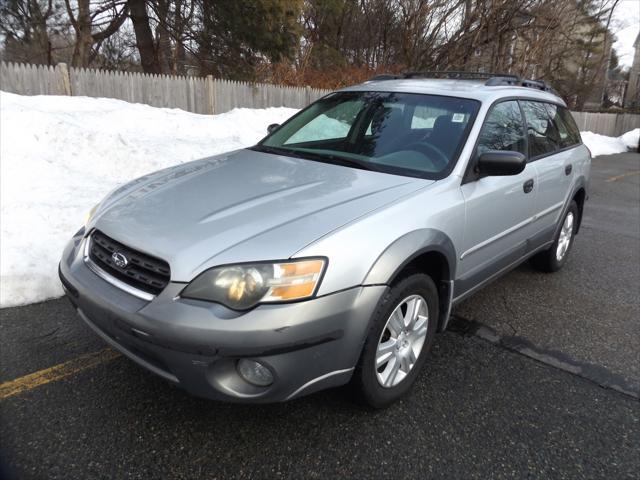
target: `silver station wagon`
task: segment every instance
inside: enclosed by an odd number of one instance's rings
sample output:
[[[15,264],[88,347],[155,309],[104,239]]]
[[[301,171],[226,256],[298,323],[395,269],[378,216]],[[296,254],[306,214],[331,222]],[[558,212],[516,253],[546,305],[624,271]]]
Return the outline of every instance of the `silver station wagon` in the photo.
[[[581,223],[591,159],[565,103],[544,83],[507,75],[417,74],[385,75],[325,96],[280,125],[270,125],[268,135],[256,146],[180,165],[142,177],[114,190],[91,211],[84,227],[74,235],[63,253],[59,273],[67,294],[85,323],[109,344],[140,365],[193,394],[226,401],[261,402],[284,401],[349,382],[366,405],[384,407],[408,392],[426,362],[436,332],[446,329],[452,306],[528,258],[543,271],[553,272],[563,267]]]

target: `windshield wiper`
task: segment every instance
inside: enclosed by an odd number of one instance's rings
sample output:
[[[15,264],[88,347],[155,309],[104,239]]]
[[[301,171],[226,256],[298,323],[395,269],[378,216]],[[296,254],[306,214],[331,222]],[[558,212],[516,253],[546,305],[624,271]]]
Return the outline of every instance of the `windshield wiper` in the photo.
[[[274,147],[262,145],[257,145],[251,148],[251,149],[273,154],[305,159],[327,163],[338,164],[344,166],[352,167],[370,171],[380,171],[368,162],[344,157],[328,153],[311,151],[311,149],[298,150],[294,149]]]
[[[311,158],[309,159],[325,162],[372,171],[380,171],[368,162],[352,158],[345,157],[323,151],[321,152],[310,149],[302,149],[295,152],[299,154],[306,155]]]
[[[249,147],[249,149],[262,152],[275,154],[278,155],[283,155],[285,156],[291,153],[289,150],[280,148],[272,147],[267,146],[258,144],[251,147]],[[294,156],[296,155],[291,155]]]
[[[311,154],[317,156],[320,161],[324,161],[328,160],[332,163],[338,164],[344,166],[358,168],[365,170],[372,171],[378,171],[369,162],[348,158],[343,157],[331,154],[319,153],[313,153]]]
[[[256,145],[249,148],[252,150],[283,156],[288,156],[296,158],[309,159],[309,154],[308,156],[306,152],[302,152],[288,148],[274,147],[262,145]]]

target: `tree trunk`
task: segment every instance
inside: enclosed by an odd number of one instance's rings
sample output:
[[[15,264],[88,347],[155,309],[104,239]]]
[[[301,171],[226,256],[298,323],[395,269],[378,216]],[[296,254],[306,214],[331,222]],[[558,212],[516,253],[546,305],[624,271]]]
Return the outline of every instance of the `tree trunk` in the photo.
[[[145,0],[128,0],[128,4],[130,12],[130,17],[133,23],[137,46],[140,56],[142,68],[145,73],[151,73],[155,74],[160,73],[160,69],[153,37],[146,8]]]
[[[184,4],[183,0],[175,0],[174,36],[175,46],[175,51],[171,67],[171,73],[175,75],[184,75],[186,72],[185,63],[186,65],[186,51],[184,43],[184,33],[189,21],[193,14],[194,6],[195,2],[191,1],[188,4],[186,12],[183,12],[184,8]]]
[[[171,73],[173,60],[173,51],[171,37],[168,26],[171,21],[169,7],[168,3],[164,0],[156,0],[156,10],[158,17],[158,25],[156,28],[156,36],[158,40],[157,47],[158,61],[161,73]]]
[[[38,2],[34,1],[28,2],[28,7],[31,19],[32,36],[34,47],[36,47],[33,57],[32,62],[38,64],[44,64],[51,65],[52,61],[51,56],[51,44],[47,29],[47,17],[48,13],[43,13]]]
[[[90,11],[90,0],[77,0],[78,9],[78,13],[75,30],[76,38],[72,60],[73,67],[88,67],[90,58],[91,50],[93,44],[92,33],[92,23]]]

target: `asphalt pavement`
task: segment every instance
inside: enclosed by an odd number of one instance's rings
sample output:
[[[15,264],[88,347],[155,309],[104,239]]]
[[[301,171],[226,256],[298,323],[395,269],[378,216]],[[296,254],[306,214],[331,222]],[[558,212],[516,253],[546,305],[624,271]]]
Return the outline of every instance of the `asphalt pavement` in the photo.
[[[225,404],[194,398],[141,369],[123,357],[105,353],[105,345],[81,322],[65,299],[0,311],[0,478],[32,479],[173,478],[499,478],[638,478],[640,470],[640,294],[640,154],[629,154],[594,158],[592,187],[583,225],[565,269],[555,274],[541,274],[524,265],[472,297],[455,310],[451,330],[437,336],[428,364],[411,393],[399,403],[383,411],[367,411],[352,402],[348,387],[322,392],[287,403],[261,406]]]
[[[537,272],[526,263],[467,300],[455,310],[454,315],[488,325],[511,342],[528,341],[551,356],[567,360],[584,369],[605,368],[611,375],[610,380],[626,390],[640,394],[640,153],[629,153],[596,157],[592,162],[591,182],[582,225],[566,264],[561,271],[551,274]]]

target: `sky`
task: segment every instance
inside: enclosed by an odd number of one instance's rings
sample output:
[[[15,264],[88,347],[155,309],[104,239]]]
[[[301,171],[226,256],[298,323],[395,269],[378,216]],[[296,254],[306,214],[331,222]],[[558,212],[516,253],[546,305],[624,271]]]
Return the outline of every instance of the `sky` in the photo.
[[[621,0],[614,12],[611,29],[616,36],[617,40],[613,45],[619,57],[620,64],[626,68],[631,67],[634,54],[634,49],[633,44],[640,30],[640,0]]]

